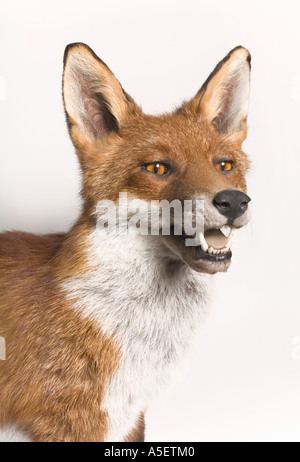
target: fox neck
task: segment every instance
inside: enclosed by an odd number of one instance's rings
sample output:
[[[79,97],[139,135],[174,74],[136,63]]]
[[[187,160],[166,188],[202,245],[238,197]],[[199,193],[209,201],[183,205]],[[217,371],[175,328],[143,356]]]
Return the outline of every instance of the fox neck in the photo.
[[[108,441],[122,441],[129,429],[133,427],[141,412],[145,411],[151,401],[172,379],[182,368],[182,362],[193,343],[192,340],[204,315],[204,308],[207,303],[210,276],[194,272],[184,264],[170,258],[159,244],[158,236],[123,235],[119,236],[102,235],[95,229],[81,224],[73,230],[73,241],[81,244],[81,252],[82,268],[71,276],[70,270],[74,264],[68,266],[69,274],[62,284],[63,289],[69,298],[73,300],[73,306],[80,314],[96,323],[102,335],[110,337],[115,343],[120,354],[120,360],[117,370],[111,380],[103,404],[109,419]],[[71,253],[69,245],[65,245],[64,255],[67,259]]]

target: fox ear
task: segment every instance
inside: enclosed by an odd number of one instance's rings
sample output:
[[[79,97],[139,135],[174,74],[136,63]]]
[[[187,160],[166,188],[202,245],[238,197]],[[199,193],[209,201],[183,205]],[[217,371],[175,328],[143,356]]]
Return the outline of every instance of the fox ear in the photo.
[[[229,134],[246,130],[246,123],[248,111],[250,82],[251,57],[248,51],[242,47],[237,47],[230,52],[215,68],[195,97],[190,103],[193,109],[205,117],[215,128],[220,133],[225,134]]]
[[[87,45],[79,43],[67,45],[64,57],[63,90],[63,95],[66,114],[70,133],[73,139],[73,130],[79,131],[81,135],[85,135],[91,140],[103,139],[109,132],[113,131],[117,132],[126,118],[130,110],[134,104],[130,97],[124,92],[120,84],[106,65],[94,53]]]

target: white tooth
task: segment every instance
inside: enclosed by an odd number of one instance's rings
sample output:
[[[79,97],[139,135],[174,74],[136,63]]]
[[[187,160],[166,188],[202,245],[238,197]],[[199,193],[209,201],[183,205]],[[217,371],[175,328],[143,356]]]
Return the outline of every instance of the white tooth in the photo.
[[[213,249],[213,254],[216,255],[217,254],[217,250],[215,249]]]
[[[207,251],[210,255],[211,254],[213,253],[213,248],[211,247],[209,247]]]
[[[227,225],[223,226],[220,229],[220,230],[223,234],[224,236],[228,238],[231,233],[232,229],[230,226],[225,226]]]
[[[232,229],[229,240],[228,241],[226,245],[226,246],[228,249],[229,250],[230,250],[234,236],[236,232],[236,230],[234,229]]]
[[[200,235],[200,245],[203,251],[206,252],[207,252],[208,248],[208,245],[203,234],[201,232]]]
[[[206,246],[202,244],[201,243],[201,247],[202,251],[206,253],[208,251],[208,247],[207,243]]]

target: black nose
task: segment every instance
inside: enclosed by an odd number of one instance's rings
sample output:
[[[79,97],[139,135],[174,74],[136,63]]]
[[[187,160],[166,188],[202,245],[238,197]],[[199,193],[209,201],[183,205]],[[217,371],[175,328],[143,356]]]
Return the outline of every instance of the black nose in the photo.
[[[244,214],[248,207],[248,204],[251,200],[249,196],[242,192],[235,190],[223,190],[218,193],[213,200],[213,204],[219,211],[223,215],[227,217],[230,224],[237,218]]]

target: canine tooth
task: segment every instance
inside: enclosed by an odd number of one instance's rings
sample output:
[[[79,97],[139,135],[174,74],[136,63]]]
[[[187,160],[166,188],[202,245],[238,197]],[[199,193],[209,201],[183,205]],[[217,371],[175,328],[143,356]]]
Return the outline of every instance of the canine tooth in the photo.
[[[226,245],[226,248],[230,249],[232,244],[233,237],[231,235]]]
[[[229,240],[228,241],[226,245],[226,249],[227,247],[229,251],[230,250],[234,236],[236,232],[236,230],[232,229]]]
[[[208,248],[208,245],[203,234],[201,232],[200,235],[200,245],[203,251],[206,252],[207,252]]]
[[[208,245],[207,244],[205,245],[201,244],[200,246],[203,251],[206,252],[208,251]]]
[[[220,230],[223,234],[224,236],[228,238],[231,233],[232,229],[230,226],[225,226],[227,225],[223,226],[220,229]]]

